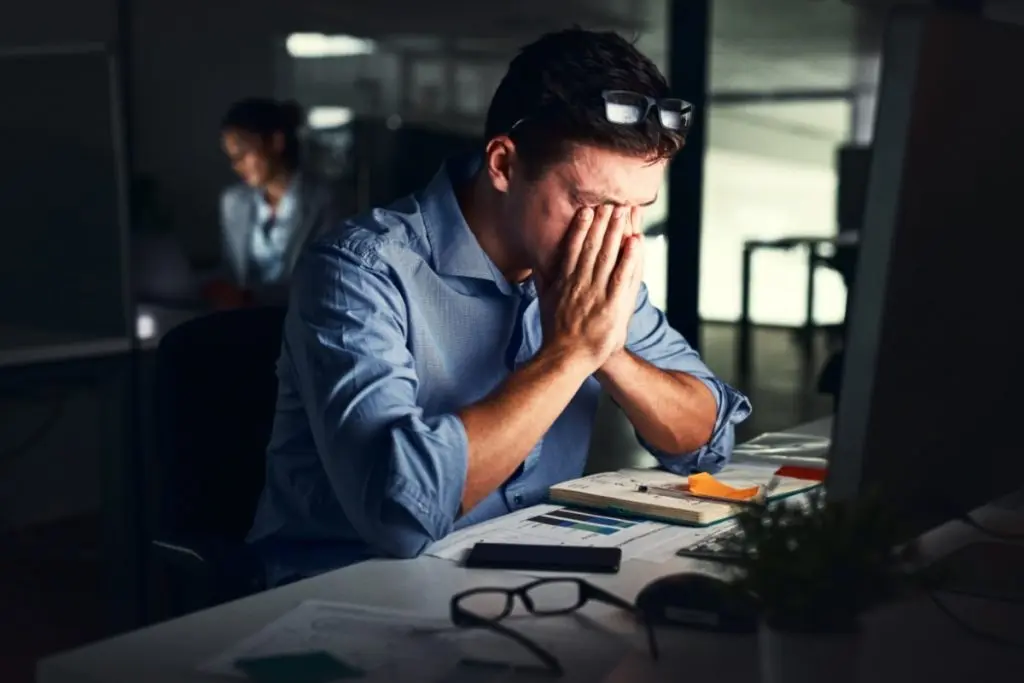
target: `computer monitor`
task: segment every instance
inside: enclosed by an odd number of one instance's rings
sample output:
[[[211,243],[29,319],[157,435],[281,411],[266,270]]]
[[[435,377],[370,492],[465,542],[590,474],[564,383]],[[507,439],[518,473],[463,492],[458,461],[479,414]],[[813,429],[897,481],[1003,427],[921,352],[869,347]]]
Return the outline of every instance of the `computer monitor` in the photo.
[[[1024,394],[1024,251],[1024,91],[1006,81],[1006,65],[1024,63],[1024,28],[958,15],[919,11],[894,13],[886,29],[874,144],[858,268],[849,309],[842,394],[837,410],[827,484],[828,497],[838,500],[858,498],[874,488],[893,505],[908,538],[1024,486],[1024,449],[1016,439]]]
[[[133,326],[130,302],[128,259],[129,182],[118,63],[114,49],[103,44],[56,44],[27,48],[0,49],[0,92],[9,93],[0,109],[0,143],[7,172],[0,186],[0,213],[3,223],[0,250],[0,348],[47,346],[94,340],[130,340]]]
[[[871,147],[864,145],[843,145],[837,150],[836,157],[837,179],[836,214],[839,232],[862,230],[864,210],[871,159]]]

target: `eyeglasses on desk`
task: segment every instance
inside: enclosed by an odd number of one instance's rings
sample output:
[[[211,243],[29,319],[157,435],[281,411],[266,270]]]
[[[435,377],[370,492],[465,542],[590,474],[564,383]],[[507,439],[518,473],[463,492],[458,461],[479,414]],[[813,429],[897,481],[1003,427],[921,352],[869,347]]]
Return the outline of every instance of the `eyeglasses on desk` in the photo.
[[[536,580],[515,588],[475,588],[456,594],[451,598],[450,609],[452,623],[459,628],[484,628],[513,640],[532,654],[543,665],[543,670],[554,677],[563,676],[564,669],[556,657],[536,643],[501,622],[512,614],[517,597],[530,614],[537,617],[563,616],[575,612],[592,600],[622,609],[642,619],[647,633],[649,650],[652,659],[658,660],[658,649],[654,631],[650,623],[642,617],[634,605],[581,579],[575,578],[546,578]],[[494,665],[492,661],[479,664]]]

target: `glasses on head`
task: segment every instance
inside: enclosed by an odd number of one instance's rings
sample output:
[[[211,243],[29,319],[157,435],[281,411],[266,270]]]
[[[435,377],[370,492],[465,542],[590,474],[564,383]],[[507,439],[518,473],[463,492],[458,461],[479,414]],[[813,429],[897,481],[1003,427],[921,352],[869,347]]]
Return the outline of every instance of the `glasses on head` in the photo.
[[[517,588],[482,588],[467,590],[452,597],[450,605],[451,619],[455,626],[463,628],[486,628],[517,642],[539,660],[547,672],[554,676],[563,676],[564,670],[556,657],[529,639],[500,622],[513,613],[517,597],[530,614],[538,617],[567,615],[576,611],[593,599],[641,616],[635,607],[626,601],[585,581],[575,578],[538,579]],[[650,653],[653,659],[658,659],[658,650],[653,628],[648,621],[644,619]]]
[[[647,119],[652,109],[656,110],[660,124],[666,129],[684,134],[689,130],[692,120],[694,107],[690,102],[677,98],[668,98],[658,99],[632,91],[614,90],[602,91],[606,119],[610,122],[625,125],[635,125]]]
[[[644,121],[650,116],[652,109],[657,111],[659,124],[664,128],[685,136],[692,123],[694,105],[682,99],[676,98],[666,98],[658,99],[632,91],[618,90],[606,90],[601,93],[605,117],[609,122],[621,125],[636,125]],[[516,121],[509,130],[510,134],[534,116],[527,116]]]

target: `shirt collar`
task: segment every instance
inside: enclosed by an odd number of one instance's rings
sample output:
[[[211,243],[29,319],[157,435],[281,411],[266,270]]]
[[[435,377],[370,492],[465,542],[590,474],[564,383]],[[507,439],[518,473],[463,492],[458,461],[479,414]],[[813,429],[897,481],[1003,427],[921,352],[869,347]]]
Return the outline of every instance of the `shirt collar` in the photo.
[[[456,186],[470,180],[481,167],[482,160],[479,154],[468,154],[448,158],[422,193],[420,203],[422,216],[432,250],[437,272],[441,275],[481,279],[494,282],[503,293],[510,294],[513,289],[480,245],[464,218],[455,193]]]
[[[301,173],[296,172],[291,179],[287,188],[278,205],[276,212],[272,211],[265,199],[261,190],[254,188],[257,210],[257,218],[260,223],[266,222],[273,213],[276,222],[287,223],[298,209],[298,195],[302,182]]]

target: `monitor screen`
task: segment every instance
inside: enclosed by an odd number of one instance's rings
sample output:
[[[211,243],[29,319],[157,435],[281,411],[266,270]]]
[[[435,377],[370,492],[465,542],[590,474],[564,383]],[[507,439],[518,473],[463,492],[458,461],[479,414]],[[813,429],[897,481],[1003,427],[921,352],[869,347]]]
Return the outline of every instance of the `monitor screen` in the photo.
[[[1024,164],[1024,89],[1007,88],[1001,65],[1024,62],[1024,28],[937,12],[909,11],[894,14],[886,33],[876,129],[856,278],[849,312],[842,395],[839,402],[827,485],[830,497],[849,500],[875,489],[895,507],[910,536],[1024,486],[1024,458],[1015,440],[1024,387],[1024,360],[1019,339],[1024,327],[1024,309],[1019,299],[1024,258]]]

